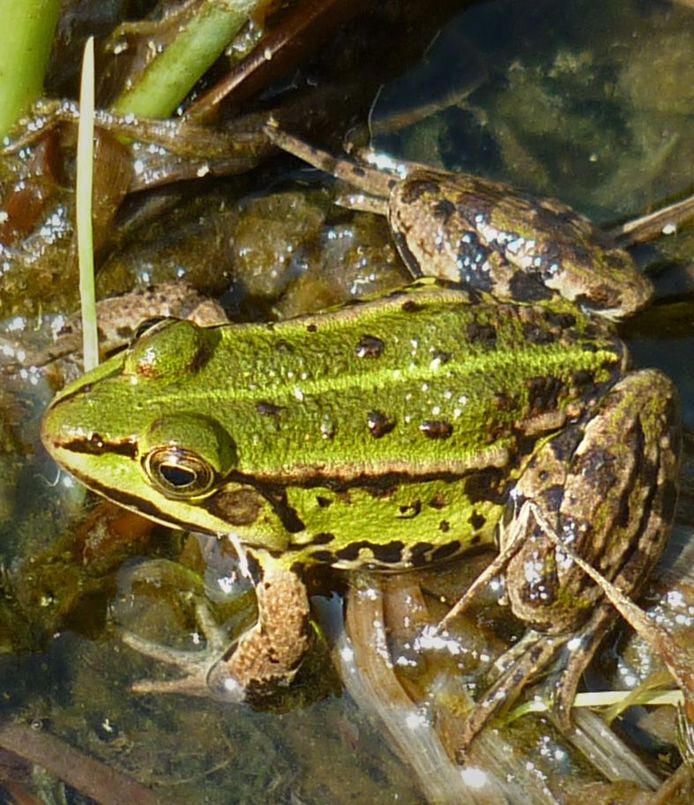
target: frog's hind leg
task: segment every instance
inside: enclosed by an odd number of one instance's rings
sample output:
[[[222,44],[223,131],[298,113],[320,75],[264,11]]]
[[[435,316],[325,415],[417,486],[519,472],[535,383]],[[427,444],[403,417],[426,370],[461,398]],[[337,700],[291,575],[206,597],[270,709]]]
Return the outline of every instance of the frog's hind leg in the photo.
[[[544,670],[565,646],[564,674],[553,694],[561,724],[569,726],[569,709],[581,676],[617,613],[605,600],[601,589],[570,556],[576,554],[628,597],[637,594],[661,554],[673,519],[679,459],[680,439],[676,392],[670,380],[658,371],[646,370],[625,375],[605,396],[587,418],[563,429],[538,449],[519,479],[500,530],[500,552],[510,554],[506,571],[506,589],[514,614],[540,636],[521,653],[516,646],[496,664],[504,670],[480,703],[480,710],[472,713],[464,738],[468,743],[487,719],[515,696],[534,675]]]

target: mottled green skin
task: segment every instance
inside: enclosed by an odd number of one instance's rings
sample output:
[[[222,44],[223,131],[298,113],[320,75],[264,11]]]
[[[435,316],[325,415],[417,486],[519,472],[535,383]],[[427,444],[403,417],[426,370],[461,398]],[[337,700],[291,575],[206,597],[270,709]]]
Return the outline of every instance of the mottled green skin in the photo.
[[[325,314],[273,324],[234,324],[205,328],[184,321],[153,329],[129,349],[62,391],[44,419],[43,440],[56,459],[89,486],[116,501],[163,522],[215,533],[236,532],[244,544],[266,549],[289,566],[317,560],[345,568],[368,564],[400,569],[450,557],[468,546],[491,541],[510,487],[538,443],[589,408],[624,369],[623,346],[608,330],[562,300],[533,306],[502,304],[483,296],[424,281],[405,292]],[[163,444],[190,449],[208,459],[216,470],[213,486],[189,500],[162,492],[150,483],[143,468],[148,451]]]

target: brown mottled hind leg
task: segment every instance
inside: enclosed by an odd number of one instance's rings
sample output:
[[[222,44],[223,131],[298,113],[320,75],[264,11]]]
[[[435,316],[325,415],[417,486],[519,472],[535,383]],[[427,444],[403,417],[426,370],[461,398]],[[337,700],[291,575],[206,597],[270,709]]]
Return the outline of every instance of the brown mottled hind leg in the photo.
[[[563,676],[551,696],[563,726],[570,726],[569,710],[581,676],[617,613],[604,599],[600,587],[571,559],[570,551],[578,555],[628,597],[638,593],[662,552],[673,519],[679,463],[680,441],[677,395],[671,380],[656,370],[646,370],[625,375],[609,392],[589,418],[567,428],[543,445],[534,455],[517,484],[500,536],[500,554],[508,557],[505,573],[507,592],[514,614],[532,629],[533,643],[522,654],[517,646],[497,661],[496,668],[505,668],[470,716],[464,735],[463,749],[490,717],[510,702],[533,677],[546,669],[564,646],[567,658]]]

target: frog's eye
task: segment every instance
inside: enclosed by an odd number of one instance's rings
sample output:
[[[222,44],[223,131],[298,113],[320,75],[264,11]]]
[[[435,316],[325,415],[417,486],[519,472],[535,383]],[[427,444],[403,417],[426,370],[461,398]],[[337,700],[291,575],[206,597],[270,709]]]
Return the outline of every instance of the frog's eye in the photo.
[[[179,446],[166,446],[152,449],[144,458],[143,467],[151,483],[169,498],[180,499],[188,499],[203,496],[215,485],[216,473],[213,467],[199,455]]]
[[[138,445],[142,455],[142,468],[151,486],[169,499],[188,500],[198,499],[212,493],[220,482],[238,464],[234,442],[218,421],[206,416],[181,412],[164,416],[154,422],[142,436]]]

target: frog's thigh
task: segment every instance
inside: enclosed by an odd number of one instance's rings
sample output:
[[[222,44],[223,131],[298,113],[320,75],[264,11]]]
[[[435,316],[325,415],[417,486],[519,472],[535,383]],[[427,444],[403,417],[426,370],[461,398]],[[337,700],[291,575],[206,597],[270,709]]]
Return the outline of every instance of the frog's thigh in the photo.
[[[294,572],[272,562],[263,562],[261,581],[256,586],[258,609],[258,619],[254,627],[245,633],[230,653],[217,664],[210,674],[209,685],[224,698],[224,690],[239,685],[252,695],[254,691],[259,693],[280,683],[291,681],[310,645],[309,615],[310,611],[307,590],[301,578]]]
[[[519,539],[521,548],[507,568],[508,591],[514,613],[524,621],[549,632],[568,632],[587,619],[601,591],[544,535],[540,519],[628,595],[636,590],[661,554],[674,513],[680,439],[677,394],[671,380],[657,370],[644,370],[624,376],[599,403],[593,415],[585,422],[571,426],[547,442],[533,458],[516,487],[514,518],[502,527],[502,546]],[[542,517],[532,515],[536,506]]]

